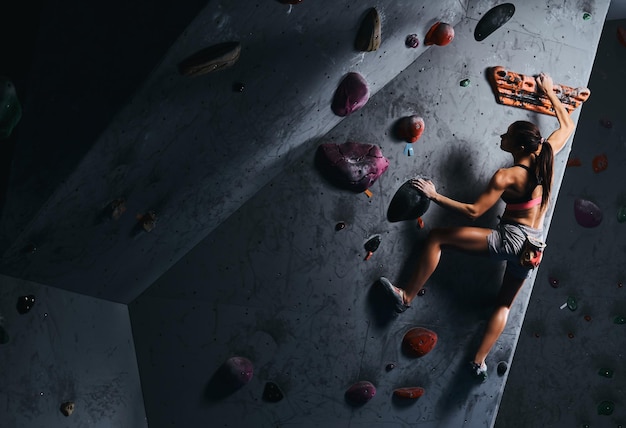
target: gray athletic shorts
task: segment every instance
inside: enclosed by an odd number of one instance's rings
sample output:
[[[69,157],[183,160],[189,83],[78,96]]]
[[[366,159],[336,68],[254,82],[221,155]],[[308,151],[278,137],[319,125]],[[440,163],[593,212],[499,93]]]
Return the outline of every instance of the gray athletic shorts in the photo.
[[[518,278],[526,278],[530,277],[532,270],[521,265],[519,261],[521,251],[526,238],[520,228],[521,227],[527,235],[543,241],[543,230],[530,227],[525,225],[502,222],[487,236],[489,251],[492,258],[507,261],[506,271]]]

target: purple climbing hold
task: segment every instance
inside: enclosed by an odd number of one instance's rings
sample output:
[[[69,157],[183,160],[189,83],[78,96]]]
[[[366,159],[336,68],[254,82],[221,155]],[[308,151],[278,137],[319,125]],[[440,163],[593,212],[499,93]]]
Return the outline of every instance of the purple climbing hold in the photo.
[[[387,169],[389,165],[388,159],[384,157],[380,148],[376,145],[348,142],[343,144],[326,143],[319,145],[316,156],[316,162],[318,167],[332,182],[341,187],[357,192],[362,192],[369,188]]]
[[[405,45],[410,48],[417,48],[419,45],[419,40],[417,34],[411,34],[407,36],[405,41]]]
[[[346,400],[351,404],[356,406],[365,404],[375,396],[376,392],[376,388],[371,382],[367,381],[361,381],[354,384],[346,391],[345,396]]]
[[[592,228],[597,226],[601,223],[603,216],[602,212],[598,206],[594,203],[588,200],[582,199],[575,199],[574,206],[574,212],[576,220],[578,224],[586,228]]]
[[[231,384],[230,386],[234,389],[240,388],[247,384],[252,379],[253,373],[253,365],[251,361],[244,357],[235,356],[228,359],[223,365],[229,374]]]
[[[558,288],[559,284],[559,279],[555,277],[551,276],[549,276],[548,280],[550,284],[553,288]]]
[[[364,106],[368,100],[370,95],[369,88],[364,78],[358,73],[354,72],[349,72],[343,79],[337,88],[332,101],[331,109],[336,115],[344,117],[358,110]]]

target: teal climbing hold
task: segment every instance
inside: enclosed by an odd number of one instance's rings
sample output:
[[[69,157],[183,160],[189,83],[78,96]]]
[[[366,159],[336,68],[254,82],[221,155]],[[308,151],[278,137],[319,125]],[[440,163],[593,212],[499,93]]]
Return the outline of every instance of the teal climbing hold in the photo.
[[[607,416],[612,414],[615,406],[613,402],[605,400],[601,402],[598,406],[598,414],[601,415],[605,415]]]
[[[15,88],[12,82],[5,77],[0,76],[0,139],[8,138],[20,119],[22,114],[22,110],[17,95]]]
[[[578,306],[577,302],[575,298],[571,296],[570,295],[567,299],[567,306],[571,311],[575,311],[576,310]]]
[[[617,219],[619,223],[623,223],[626,222],[626,205],[624,205],[620,207],[617,213]]]
[[[601,368],[598,373],[601,376],[608,378],[612,378],[613,374],[613,370],[608,368]]]

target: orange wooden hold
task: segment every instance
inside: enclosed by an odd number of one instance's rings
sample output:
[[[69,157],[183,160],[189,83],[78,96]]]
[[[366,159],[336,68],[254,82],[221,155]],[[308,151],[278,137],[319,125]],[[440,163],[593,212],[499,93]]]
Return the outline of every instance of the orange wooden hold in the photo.
[[[497,66],[488,69],[488,77],[492,85],[498,103],[550,115],[555,116],[554,110],[550,101],[538,88],[534,76],[525,75],[508,70],[501,66]],[[569,86],[554,84],[554,91],[566,109],[570,114],[591,96],[589,88],[574,88]]]

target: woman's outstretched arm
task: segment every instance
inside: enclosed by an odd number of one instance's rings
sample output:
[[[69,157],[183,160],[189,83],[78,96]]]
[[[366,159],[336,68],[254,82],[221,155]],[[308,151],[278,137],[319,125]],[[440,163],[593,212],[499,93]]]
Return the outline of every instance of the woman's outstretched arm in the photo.
[[[552,133],[547,139],[552,147],[554,154],[557,154],[565,145],[568,139],[572,134],[574,130],[574,123],[569,114],[554,91],[554,86],[552,78],[548,74],[541,73],[536,79],[539,88],[543,91],[550,101],[555,111],[556,117],[559,123],[559,128]]]

